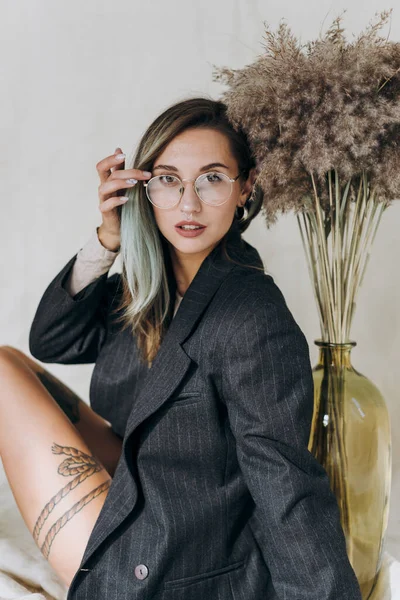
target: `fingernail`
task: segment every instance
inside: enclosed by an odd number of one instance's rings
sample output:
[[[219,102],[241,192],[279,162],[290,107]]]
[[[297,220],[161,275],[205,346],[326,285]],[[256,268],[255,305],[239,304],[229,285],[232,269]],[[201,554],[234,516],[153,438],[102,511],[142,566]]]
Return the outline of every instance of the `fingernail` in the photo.
[[[120,153],[120,154],[115,155],[115,157],[117,160],[121,160],[121,159],[125,158],[126,155],[124,153]]]
[[[126,183],[131,184],[136,184],[137,182],[137,180],[132,178],[131,179],[127,179],[126,182]]]
[[[144,176],[151,177],[152,175],[152,173],[148,171],[143,171]]]
[[[120,199],[120,201],[124,203],[129,200],[129,198],[125,196],[121,196]]]

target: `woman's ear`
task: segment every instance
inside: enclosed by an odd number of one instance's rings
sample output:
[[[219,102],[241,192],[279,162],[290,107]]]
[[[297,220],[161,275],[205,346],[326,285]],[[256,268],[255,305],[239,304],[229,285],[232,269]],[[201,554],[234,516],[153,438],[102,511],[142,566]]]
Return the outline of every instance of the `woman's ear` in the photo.
[[[240,198],[243,204],[241,205],[243,205],[251,193],[256,179],[258,174],[256,168],[251,168],[253,169],[250,169],[248,177],[246,181],[245,181],[241,191]]]

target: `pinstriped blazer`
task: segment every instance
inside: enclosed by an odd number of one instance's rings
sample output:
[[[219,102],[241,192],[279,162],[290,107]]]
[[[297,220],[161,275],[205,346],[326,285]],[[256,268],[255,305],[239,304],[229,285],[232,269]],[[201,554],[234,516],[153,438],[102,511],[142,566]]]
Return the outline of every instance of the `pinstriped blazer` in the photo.
[[[356,600],[362,597],[348,558],[336,500],[331,491],[326,472],[307,450],[313,407],[313,385],[308,344],[271,275],[225,259],[219,243],[205,259],[184,296],[150,369],[139,361],[135,340],[128,328],[122,333],[110,312],[118,302],[122,276],[104,274],[72,298],[63,287],[77,256],[73,256],[48,286],[39,302],[29,334],[30,353],[42,362],[68,364],[95,363],[90,386],[91,408],[111,423],[115,432],[123,438],[122,452],[109,492],[90,536],[83,557],[68,592],[68,600]],[[264,266],[256,249],[242,239],[236,224],[227,233],[228,253],[236,262]]]

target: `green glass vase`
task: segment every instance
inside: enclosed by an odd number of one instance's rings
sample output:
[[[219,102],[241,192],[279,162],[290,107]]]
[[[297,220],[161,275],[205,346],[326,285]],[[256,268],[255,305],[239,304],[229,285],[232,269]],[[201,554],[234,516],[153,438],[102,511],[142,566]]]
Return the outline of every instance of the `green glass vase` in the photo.
[[[314,410],[309,445],[309,449],[327,471],[332,489],[337,499],[349,558],[360,585],[363,600],[370,598],[377,580],[383,557],[384,539],[387,526],[391,480],[391,438],[390,421],[385,401],[378,389],[369,379],[354,369],[351,363],[351,350],[357,344],[352,341],[342,344],[330,343],[315,339],[315,343],[319,348],[318,364],[313,368],[314,390]]]

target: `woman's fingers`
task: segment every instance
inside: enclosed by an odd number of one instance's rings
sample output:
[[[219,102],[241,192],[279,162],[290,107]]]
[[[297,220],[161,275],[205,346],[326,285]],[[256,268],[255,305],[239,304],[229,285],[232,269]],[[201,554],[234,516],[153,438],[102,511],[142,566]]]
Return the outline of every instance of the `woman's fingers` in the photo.
[[[106,213],[113,210],[114,209],[118,206],[123,204],[127,201],[126,200],[124,196],[120,197],[113,197],[106,200],[99,205],[99,209],[102,213]]]
[[[125,175],[124,178],[113,179],[110,177],[107,182],[101,183],[98,189],[99,193],[100,200],[103,201],[107,200],[111,195],[117,195],[114,193],[118,190],[120,190],[134,187],[137,183],[138,179],[128,174],[124,171]]]
[[[121,148],[117,147],[114,154],[115,159],[118,160],[117,166],[111,167],[111,172],[110,177],[115,171],[119,170],[123,171],[125,167],[125,154],[123,153],[122,152]],[[123,195],[119,192],[117,192],[117,195],[119,196]]]
[[[136,184],[138,180],[145,180],[151,178],[151,173],[137,169],[124,169],[124,159],[117,159],[119,148],[116,148],[117,154],[109,156],[99,162],[96,166],[101,182],[98,189],[100,201],[105,202],[112,195],[121,190],[132,187]],[[116,195],[119,196],[118,192]]]
[[[117,148],[115,153],[103,159],[96,164],[96,169],[99,175],[101,182],[105,182],[112,173],[112,168],[124,169],[125,157],[120,148]],[[121,158],[117,158],[118,155]]]
[[[152,174],[149,172],[136,169],[124,169],[125,164],[125,154],[119,152],[120,148],[116,148],[116,153],[105,158],[98,162],[96,166],[100,179],[101,184],[105,182],[109,179],[118,178],[130,178],[130,177],[143,179],[150,178]],[[122,158],[117,158],[119,156]]]
[[[128,189],[134,187],[139,180],[145,181],[149,179],[152,175],[145,175],[144,172],[136,169],[122,170],[124,171],[113,172],[107,180],[99,185],[98,191],[101,202],[105,200],[119,190]]]

